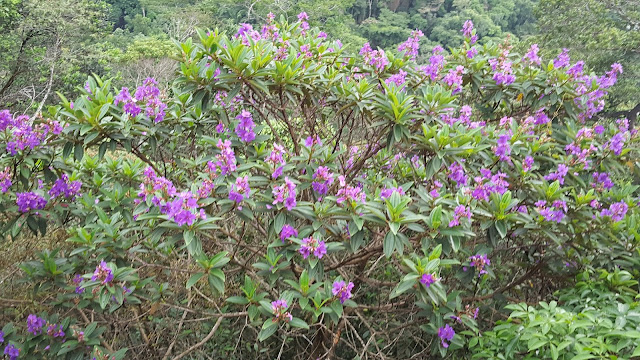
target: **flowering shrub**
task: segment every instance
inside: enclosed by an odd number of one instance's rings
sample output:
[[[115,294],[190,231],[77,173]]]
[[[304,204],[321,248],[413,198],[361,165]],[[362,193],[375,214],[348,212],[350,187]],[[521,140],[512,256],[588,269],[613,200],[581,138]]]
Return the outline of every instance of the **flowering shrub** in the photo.
[[[52,227],[62,227],[69,233],[66,245],[20,267],[49,316],[15,320],[4,328],[5,354],[93,354],[123,356],[129,346],[144,347],[147,357],[186,356],[202,349],[217,331],[220,341],[256,344],[244,347],[214,346],[217,356],[302,358],[407,357],[417,354],[463,357],[474,351],[480,333],[493,325],[494,314],[513,307],[507,303],[548,298],[581,268],[637,267],[637,261],[629,259],[638,251],[638,190],[628,168],[638,161],[637,133],[624,118],[612,123],[598,119],[607,91],[623,71],[617,64],[603,76],[586,74],[580,62],[573,65],[565,51],[556,60],[540,59],[536,45],[524,55],[513,53],[510,43],[478,45],[472,22],[464,23],[465,45],[448,53],[436,46],[424,65],[419,59],[421,31],[414,31],[396,54],[366,45],[354,53],[307,24],[304,12],[292,23],[271,16],[261,32],[244,23],[234,37],[215,31],[199,31],[199,40],[179,44],[179,76],[165,92],[150,78],[131,95],[128,89],[113,89],[109,80],[90,78],[83,96],[50,108],[46,118],[30,119],[1,112],[0,146],[8,150],[0,156],[2,230],[7,238],[18,239],[26,228],[44,237]],[[127,330],[140,336],[116,341],[121,322],[135,324]],[[51,335],[39,332],[45,322],[54,326]],[[101,330],[86,316],[100,314]],[[141,323],[140,311],[153,317],[153,323]]]

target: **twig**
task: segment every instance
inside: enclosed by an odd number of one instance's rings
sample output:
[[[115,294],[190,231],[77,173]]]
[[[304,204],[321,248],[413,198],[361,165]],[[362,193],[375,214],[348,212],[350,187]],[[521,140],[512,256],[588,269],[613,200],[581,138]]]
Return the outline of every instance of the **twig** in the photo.
[[[221,317],[219,317],[215,324],[207,336],[201,341],[191,347],[174,358],[174,360],[178,360],[187,355],[192,351],[205,344],[215,333],[219,327],[223,319],[222,315]]]

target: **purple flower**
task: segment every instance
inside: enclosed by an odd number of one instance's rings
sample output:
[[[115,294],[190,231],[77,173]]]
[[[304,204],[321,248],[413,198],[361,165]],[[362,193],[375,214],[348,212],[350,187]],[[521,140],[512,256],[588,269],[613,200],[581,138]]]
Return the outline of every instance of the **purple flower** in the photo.
[[[355,187],[346,184],[346,179],[341,174],[338,178],[340,186],[340,188],[337,193],[337,197],[336,202],[341,205],[344,202],[351,204],[354,202],[359,202],[364,203],[366,199],[366,194],[363,192],[361,187]]]
[[[558,170],[549,174],[544,177],[545,180],[555,181],[555,180],[559,181],[559,184],[562,185],[564,184],[564,178],[567,174],[569,169],[567,165],[563,164],[559,164],[558,166]]]
[[[388,60],[385,54],[384,50],[373,50],[368,42],[363,45],[363,46],[358,54],[362,55],[364,59],[364,63],[373,67],[378,71],[382,71],[388,64]]]
[[[107,264],[103,259],[100,264],[97,266],[93,275],[91,278],[91,281],[95,281],[99,280],[102,281],[102,284],[109,284],[113,279],[113,274],[111,268],[109,268]]]
[[[8,128],[12,127],[14,124],[14,122],[11,114],[10,111],[5,109],[5,110],[0,111],[0,131],[4,131]]]
[[[286,301],[282,299],[278,299],[280,300],[272,301],[271,303],[271,307],[272,311],[276,317],[273,321],[285,320],[283,321],[288,322],[293,319],[292,315],[288,312],[286,312],[288,305]]]
[[[333,284],[332,294],[339,297],[341,305],[345,303],[344,302],[352,297],[351,291],[355,285],[351,282],[350,281],[347,285],[344,281],[335,281]]]
[[[433,187],[429,193],[433,198],[437,198],[440,196],[439,192],[438,192],[441,187],[442,189],[443,184],[439,181],[438,180],[434,180],[434,184]]]
[[[570,58],[568,54],[569,50],[570,49],[563,48],[561,53],[558,56],[553,62],[554,68],[563,68],[569,65],[570,63]]]
[[[496,145],[493,149],[495,154],[500,160],[511,164],[511,156],[510,158],[511,150],[511,140],[512,134],[508,133],[499,136]]]
[[[454,211],[454,217],[449,223],[449,227],[452,227],[457,226],[461,223],[459,221],[461,217],[466,217],[470,220],[471,220],[472,214],[470,209],[468,209],[463,205],[457,205]]]
[[[479,255],[474,255],[469,258],[470,264],[471,267],[475,267],[478,272],[478,276],[480,276],[487,273],[486,269],[485,271],[485,266],[487,266],[491,263],[486,254],[481,254],[483,255],[477,254]]]
[[[476,47],[473,47],[467,51],[467,56],[469,59],[473,59],[478,53],[478,51]]]
[[[315,145],[317,145],[322,146],[322,142],[320,138],[316,135],[315,137],[309,136],[306,138],[304,143],[305,147],[309,148],[310,149]]]
[[[47,328],[47,335],[48,335],[54,338],[58,337],[62,337],[61,338],[65,336],[65,332],[63,330],[63,325],[49,324]]]
[[[530,171],[534,163],[534,160],[532,156],[527,156],[524,161],[523,164],[522,168],[524,172],[526,172]]]
[[[534,203],[539,213],[543,216],[546,221],[560,223],[564,218],[568,209],[567,205],[565,201],[557,200],[553,202],[551,206],[547,206],[547,201],[541,200]]]
[[[0,172],[0,193],[4,193],[8,191],[12,184],[11,175],[11,170],[9,166],[5,167],[4,171]]]
[[[448,348],[450,344],[446,341],[451,341],[455,335],[455,332],[452,327],[451,327],[447,324],[443,327],[439,328],[438,332],[438,336],[439,336],[441,340],[441,344],[444,348]]]
[[[327,253],[326,246],[324,241],[319,241],[312,237],[307,237],[302,240],[302,244],[299,251],[303,256],[304,260],[312,254],[319,259],[320,259]]]
[[[424,35],[421,31],[416,29],[416,30],[412,31],[408,39],[398,47],[398,52],[404,52],[404,57],[409,57],[413,60],[415,60],[418,54],[420,37],[423,37]]]
[[[77,285],[75,292],[77,294],[82,294],[84,291],[85,290],[81,285],[83,281],[83,279],[81,275],[80,274],[76,274],[73,279],[73,283]]]
[[[593,181],[592,186],[594,188],[595,188],[600,191],[608,190],[612,188],[613,188],[614,184],[611,180],[608,173],[605,172],[601,173],[596,172],[592,175],[594,183]]]
[[[434,283],[436,282],[436,278],[430,273],[424,273],[420,279],[420,282],[428,288],[429,287]]]
[[[161,206],[161,212],[165,214],[179,226],[188,225],[192,225],[198,218],[205,219],[206,217],[203,209],[198,210],[197,197],[189,191],[178,193],[172,200],[167,202],[165,206]]]
[[[45,208],[47,201],[40,195],[33,192],[26,192],[22,193],[16,193],[17,198],[16,202],[19,208],[19,211],[23,213],[29,212],[31,210],[40,210]]]
[[[275,198],[272,204],[275,205],[279,203],[283,203],[289,212],[297,205],[296,198],[296,184],[291,181],[288,177],[285,177],[285,184],[278,186],[273,187],[272,192]]]
[[[464,72],[464,68],[462,65],[458,65],[455,69],[450,69],[449,73],[442,79],[446,84],[454,89],[453,94],[460,92],[462,88],[461,86],[463,81],[462,76]]]
[[[82,185],[81,181],[72,181],[70,182],[68,177],[66,174],[62,174],[60,178],[56,181],[49,192],[51,199],[53,199],[61,195],[62,195],[66,198],[73,200],[79,192]]]
[[[321,33],[320,31],[317,37],[322,39],[326,39],[327,38],[327,34],[325,32],[321,31]]]
[[[625,142],[625,139],[622,133],[616,133],[606,145],[606,148],[608,148],[612,151],[617,155],[621,155]]]
[[[470,20],[466,20],[461,31],[463,34],[465,38],[470,39],[470,43],[473,44],[477,41],[477,37],[474,32],[474,26],[472,21]]]
[[[43,332],[42,331],[43,326],[46,324],[46,320],[37,316],[33,314],[30,314],[27,319],[27,330],[34,335],[38,335]]]
[[[255,139],[255,135],[254,131],[255,125],[252,119],[252,114],[246,110],[242,110],[240,114],[235,118],[239,120],[238,126],[237,124],[235,131],[241,141],[246,142],[250,142]]]
[[[221,153],[216,156],[216,163],[210,162],[208,165],[210,172],[215,173],[220,168],[221,175],[226,175],[236,170],[236,159],[234,151],[231,147],[231,140],[226,140],[223,142],[220,138],[217,144],[217,146]]]
[[[398,73],[391,76],[389,78],[385,80],[385,84],[389,85],[392,83],[399,87],[403,85],[405,82],[406,77],[407,73],[400,69]]]
[[[248,175],[243,177],[238,177],[235,182],[231,187],[229,194],[229,199],[239,203],[248,198],[251,190],[249,186],[248,179]]]
[[[603,133],[605,130],[605,128],[601,125],[596,125],[594,128],[595,133],[599,135]]]
[[[449,179],[455,181],[457,186],[459,187],[463,185],[467,185],[468,181],[468,179],[460,162],[455,162],[450,165],[449,169]],[[462,163],[465,160],[461,160]]]
[[[9,360],[14,360],[18,359],[20,351],[20,350],[13,345],[11,344],[10,344],[6,346],[4,350],[4,355],[7,355],[9,358]]]
[[[603,217],[607,216],[610,217],[614,221],[619,221],[623,220],[628,210],[628,205],[624,201],[620,201],[610,205],[609,209],[603,209],[599,215]]]
[[[316,170],[312,177],[314,181],[312,183],[312,188],[321,195],[325,195],[328,191],[329,187],[333,184],[334,180],[334,173],[330,172],[330,168],[323,166],[319,166]]]
[[[539,49],[537,44],[533,44],[525,55],[522,60],[531,63],[529,64],[534,64],[539,66],[541,64],[541,60],[538,54]]]
[[[292,226],[288,224],[285,224],[282,229],[280,233],[280,238],[283,243],[284,243],[287,238],[292,237],[297,237],[298,235],[298,231]]]
[[[0,330],[0,343],[3,343],[4,341],[4,332]]]
[[[402,187],[400,185],[399,187],[383,188],[380,193],[380,196],[382,200],[386,200],[392,196],[393,192],[397,192],[400,195],[405,195],[405,193]]]

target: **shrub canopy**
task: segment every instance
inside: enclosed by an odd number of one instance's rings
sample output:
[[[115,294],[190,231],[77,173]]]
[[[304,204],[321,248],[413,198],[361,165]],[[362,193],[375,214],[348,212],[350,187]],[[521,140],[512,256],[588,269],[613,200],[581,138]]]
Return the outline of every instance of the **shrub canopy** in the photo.
[[[549,299],[555,290],[568,286],[579,271],[585,279],[595,269],[638,268],[638,188],[635,184],[638,136],[625,119],[601,123],[597,116],[623,68],[615,63],[605,75],[587,74],[581,62],[572,63],[566,51],[553,60],[539,58],[535,44],[526,54],[512,53],[510,43],[478,45],[472,22],[465,22],[463,47],[449,51],[434,47],[427,64],[415,63],[422,32],[416,31],[393,53],[369,47],[349,49],[309,25],[303,12],[294,23],[271,18],[259,32],[245,23],[233,37],[217,31],[200,31],[198,40],[178,44],[178,77],[166,90],[149,78],[138,89],[114,89],[108,79],[89,78],[82,96],[49,108],[46,116],[34,119],[0,112],[0,195],[1,228],[7,240],[17,241],[29,231],[46,241],[54,229],[65,229],[67,241],[21,267],[39,307],[26,323],[20,316],[3,328],[7,350],[40,357],[124,356],[127,349],[142,344],[147,357],[189,356],[201,351],[238,358],[274,357],[407,358],[415,354],[496,357],[511,341],[507,353],[537,352],[539,357],[568,358],[590,351],[591,343],[577,341],[566,344],[552,336],[520,338],[512,321],[507,335],[478,337],[509,311],[524,324],[527,305],[507,305]],[[616,324],[617,337],[605,338],[603,354],[632,354],[639,321]],[[627,273],[627,289],[638,285]],[[130,337],[111,341],[124,329]],[[620,303],[633,302],[634,289]],[[545,306],[545,311],[556,312],[556,303]]]

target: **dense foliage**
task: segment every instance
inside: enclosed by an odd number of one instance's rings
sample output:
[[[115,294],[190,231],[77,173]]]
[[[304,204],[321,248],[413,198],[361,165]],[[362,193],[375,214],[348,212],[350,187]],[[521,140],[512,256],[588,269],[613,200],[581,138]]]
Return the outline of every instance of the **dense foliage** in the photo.
[[[564,51],[554,58],[540,58],[537,44],[518,55],[509,42],[481,41],[471,21],[463,22],[461,47],[448,52],[441,47],[419,50],[423,32],[415,30],[393,51],[365,44],[354,52],[309,23],[304,11],[292,22],[270,15],[260,28],[243,23],[232,36],[214,29],[177,43],[178,76],[166,90],[150,77],[131,89],[94,75],[79,89],[80,95],[49,107],[37,118],[0,111],[0,225],[6,242],[19,242],[31,235],[47,240],[55,232],[64,239],[20,267],[28,297],[4,314],[10,318],[0,334],[7,358],[180,358],[184,357],[273,358],[472,358],[547,357],[563,359],[637,355],[640,335],[637,311],[638,239],[637,133],[624,118],[606,122],[598,118],[608,92],[624,69],[615,63],[602,75],[588,73]]]

